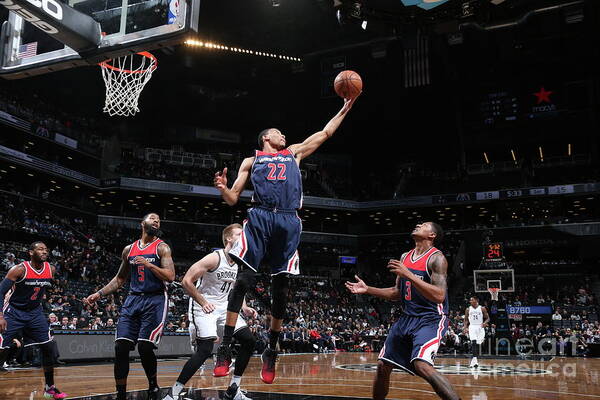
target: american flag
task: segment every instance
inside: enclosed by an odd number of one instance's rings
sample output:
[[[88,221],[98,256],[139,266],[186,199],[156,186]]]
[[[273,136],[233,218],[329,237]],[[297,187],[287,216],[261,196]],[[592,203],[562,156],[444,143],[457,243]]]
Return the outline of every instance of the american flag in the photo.
[[[37,42],[31,42],[20,46],[17,54],[17,58],[26,58],[34,56],[37,54]]]

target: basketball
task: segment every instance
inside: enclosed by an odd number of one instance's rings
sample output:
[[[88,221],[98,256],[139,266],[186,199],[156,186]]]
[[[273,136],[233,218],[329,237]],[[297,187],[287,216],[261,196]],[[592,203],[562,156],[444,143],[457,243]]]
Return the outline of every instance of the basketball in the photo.
[[[338,96],[345,98],[354,98],[358,96],[361,92],[363,87],[362,80],[359,74],[350,70],[346,70],[339,73],[336,77],[334,81],[334,89]]]

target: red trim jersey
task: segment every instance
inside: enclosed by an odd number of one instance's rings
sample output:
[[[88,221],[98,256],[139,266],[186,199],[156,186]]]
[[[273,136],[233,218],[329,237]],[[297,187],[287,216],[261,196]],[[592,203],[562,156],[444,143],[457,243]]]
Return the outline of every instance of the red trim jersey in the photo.
[[[448,298],[447,291],[444,301],[438,304],[431,301],[425,297],[416,289],[412,286],[412,282],[402,277],[398,283],[400,289],[402,293],[402,298],[404,305],[404,314],[412,316],[441,315],[447,315],[449,310]],[[408,252],[402,261],[407,268],[425,282],[431,284],[431,275],[428,266],[429,259],[436,253],[441,251],[433,247],[420,256],[414,256],[415,249]]]
[[[6,296],[5,301],[5,308],[12,307],[23,310],[31,310],[40,306],[45,293],[46,288],[51,287],[53,278],[51,266],[48,262],[44,262],[41,271],[36,270],[29,262],[23,262],[26,269],[24,277],[13,285],[13,287]]]
[[[153,265],[160,267],[160,257],[158,253],[158,247],[163,241],[157,238],[153,241],[142,248],[140,240],[135,241],[131,246],[128,256],[128,261],[131,267],[130,292],[151,293],[166,290],[166,283],[154,275],[153,272],[142,264],[136,264],[134,260],[137,256],[141,256],[147,259]]]
[[[299,167],[292,152],[288,148],[275,153],[268,153],[256,150],[255,159],[251,169],[251,179],[254,190],[252,201],[266,207],[290,210],[300,209],[302,205],[302,179]]]

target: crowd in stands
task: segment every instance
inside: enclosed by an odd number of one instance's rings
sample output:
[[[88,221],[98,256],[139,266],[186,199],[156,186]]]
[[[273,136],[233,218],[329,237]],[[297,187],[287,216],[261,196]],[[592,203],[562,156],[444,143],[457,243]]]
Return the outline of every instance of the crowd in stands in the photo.
[[[78,141],[79,147],[89,152],[97,154],[102,151],[103,139],[97,132],[101,132],[104,128],[108,128],[102,120],[98,120],[88,116],[79,116],[58,107],[50,102],[44,101],[36,94],[30,95],[21,94],[21,90],[5,90],[0,90],[0,110],[31,123],[31,133],[46,138],[53,138],[52,134],[59,133]]]
[[[27,258],[28,242],[10,239],[21,234],[25,237],[47,238],[51,253],[50,260],[57,270],[57,276],[52,289],[47,292],[44,307],[55,330],[88,330],[111,331],[116,325],[126,289],[104,298],[93,306],[84,305],[82,299],[97,290],[115,274],[119,261],[117,255],[125,244],[137,239],[138,231],[112,226],[98,226],[79,217],[66,217],[42,208],[29,206],[17,196],[1,195],[2,207],[0,211],[0,231],[3,235],[0,244],[0,260],[4,271]],[[389,328],[400,313],[399,304],[382,301],[371,297],[351,295],[343,286],[343,280],[322,274],[308,266],[309,275],[292,278],[288,314],[282,335],[282,351],[323,351],[336,349],[348,351],[376,351],[381,348]],[[598,302],[589,277],[579,276],[574,284],[558,286],[542,279],[518,281],[515,293],[501,293],[501,300],[514,305],[550,304],[555,312],[553,319],[537,327],[516,322],[513,332],[513,338],[567,337],[574,336],[580,338],[579,352],[584,355],[585,345],[600,342],[600,328],[598,324]],[[269,276],[263,276],[247,302],[259,311],[259,317],[248,324],[258,337],[259,348],[267,343],[269,316]],[[463,331],[463,315],[471,292],[454,292],[450,284],[452,310],[449,316],[451,328],[447,336],[447,348],[463,350],[467,341]],[[187,311],[188,297],[179,285],[174,284],[170,286],[169,321],[165,331],[186,333],[188,326]],[[371,247],[371,257],[365,255],[368,264],[374,263],[381,264],[385,258],[397,257],[410,243],[394,240],[386,243],[382,241]],[[383,267],[363,271],[362,276],[369,285],[384,287],[393,285],[394,279]],[[220,245],[217,237],[199,241],[196,235],[186,238],[195,242],[189,244],[203,254]],[[451,262],[461,240],[450,236],[445,251]],[[181,280],[187,264],[178,264],[176,281]],[[495,327],[491,326],[488,334],[493,337]],[[336,249],[340,255],[348,249]]]

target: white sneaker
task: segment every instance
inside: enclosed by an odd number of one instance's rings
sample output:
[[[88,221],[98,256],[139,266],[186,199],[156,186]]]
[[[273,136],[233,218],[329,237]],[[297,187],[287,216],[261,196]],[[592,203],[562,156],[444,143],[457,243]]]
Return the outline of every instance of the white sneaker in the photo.
[[[234,400],[253,400],[245,395],[246,391],[244,390],[238,389],[238,391],[235,397],[234,396]]]
[[[478,361],[476,357],[473,357],[470,363],[470,368],[478,368]]]

